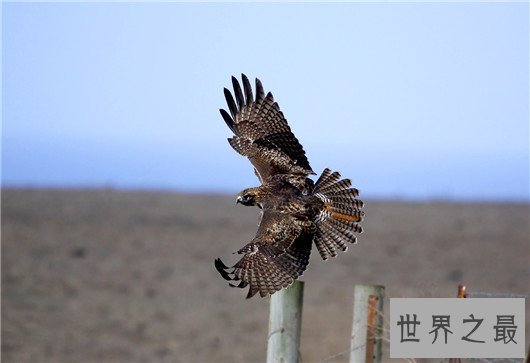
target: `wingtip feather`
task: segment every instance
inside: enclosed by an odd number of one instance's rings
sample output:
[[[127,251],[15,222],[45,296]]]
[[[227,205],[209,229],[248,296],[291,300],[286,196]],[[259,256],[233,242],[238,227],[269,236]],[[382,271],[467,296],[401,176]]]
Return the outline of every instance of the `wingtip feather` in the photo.
[[[251,86],[249,80],[246,75],[242,73],[241,75],[243,83],[244,93],[245,93],[246,105],[249,106],[250,106],[253,101],[253,95]]]
[[[233,119],[235,120],[238,112],[236,104],[232,94],[231,93],[227,88],[224,88],[224,92],[225,98]]]
[[[261,82],[258,78],[255,79],[256,89],[256,95],[255,102],[257,103],[262,101],[264,97],[264,90],[263,86]]]
[[[217,270],[225,280],[229,281],[233,280],[233,279],[226,270],[228,268],[218,257],[214,262],[215,267]]]
[[[219,109],[220,113],[228,127],[232,130],[232,132],[236,133],[235,124],[234,120],[232,118],[225,109]]]
[[[241,87],[238,80],[233,75],[232,77],[232,83],[234,91],[236,97],[237,105],[238,105],[240,110],[244,107],[244,99]]]

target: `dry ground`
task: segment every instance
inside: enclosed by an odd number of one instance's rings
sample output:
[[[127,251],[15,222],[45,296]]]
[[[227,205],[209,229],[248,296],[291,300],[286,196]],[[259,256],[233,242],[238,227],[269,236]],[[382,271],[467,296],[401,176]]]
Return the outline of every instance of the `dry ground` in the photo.
[[[258,362],[264,360],[266,347],[268,299],[244,300],[245,291],[229,288],[213,268],[213,259],[220,256],[227,262],[234,262],[232,253],[252,237],[256,230],[257,210],[234,205],[233,197],[149,192],[29,190],[2,190],[2,362]],[[355,284],[384,284],[389,297],[453,297],[459,282],[465,282],[470,291],[529,292],[529,204],[489,204],[415,203],[367,201],[365,231],[357,245],[335,259],[323,263],[314,250],[311,264],[303,279],[306,283],[301,351],[304,362],[316,362],[349,348],[352,313],[352,292]],[[526,347],[530,341],[528,306]],[[329,361],[345,362],[344,356]]]

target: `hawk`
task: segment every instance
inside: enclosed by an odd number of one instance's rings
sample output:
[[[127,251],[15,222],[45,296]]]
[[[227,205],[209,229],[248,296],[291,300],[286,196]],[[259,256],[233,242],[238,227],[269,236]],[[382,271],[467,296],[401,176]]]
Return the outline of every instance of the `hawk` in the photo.
[[[307,268],[313,243],[323,260],[337,256],[337,250],[346,251],[349,243],[356,243],[355,233],[362,233],[360,223],[363,218],[363,202],[358,199],[359,191],[351,186],[350,179],[341,179],[341,175],[326,168],[315,183],[309,176],[315,174],[310,165],[303,148],[291,130],[283,114],[270,92],[265,94],[261,81],[256,78],[254,95],[248,78],[242,73],[242,88],[237,78],[231,77],[235,98],[226,87],[224,93],[229,111],[220,110],[223,119],[235,135],[227,140],[237,152],[250,160],[261,185],[243,190],[237,195],[236,202],[246,206],[258,206],[261,210],[259,226],[255,237],[238,251],[242,258],[230,268],[219,259],[215,259],[215,267],[224,279],[230,281],[229,286],[241,288],[249,287],[247,299],[259,292],[261,298],[287,287],[300,277]]]

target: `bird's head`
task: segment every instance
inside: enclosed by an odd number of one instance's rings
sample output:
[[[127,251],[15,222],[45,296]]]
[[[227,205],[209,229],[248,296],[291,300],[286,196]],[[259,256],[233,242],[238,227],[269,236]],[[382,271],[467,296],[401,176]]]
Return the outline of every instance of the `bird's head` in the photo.
[[[259,195],[258,188],[249,188],[242,191],[237,195],[236,200],[236,204],[240,203],[246,206],[253,206],[258,205],[259,207],[258,201],[259,203]]]

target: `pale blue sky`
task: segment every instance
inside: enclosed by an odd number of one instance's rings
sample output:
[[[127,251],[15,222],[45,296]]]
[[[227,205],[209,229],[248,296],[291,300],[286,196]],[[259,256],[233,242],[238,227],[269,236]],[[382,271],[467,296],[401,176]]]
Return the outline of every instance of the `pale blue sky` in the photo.
[[[2,29],[3,87],[2,182],[9,186],[166,188],[183,191],[233,192],[258,183],[247,160],[236,154],[225,140],[231,134],[217,111],[225,105],[222,89],[230,85],[230,76],[245,72],[250,78],[259,77],[267,90],[271,90],[304,148],[315,172],[329,167],[352,179],[366,197],[412,199],[529,200],[529,9],[526,3],[434,3],[344,3],[328,4],[110,3],[68,4],[3,3]]]

